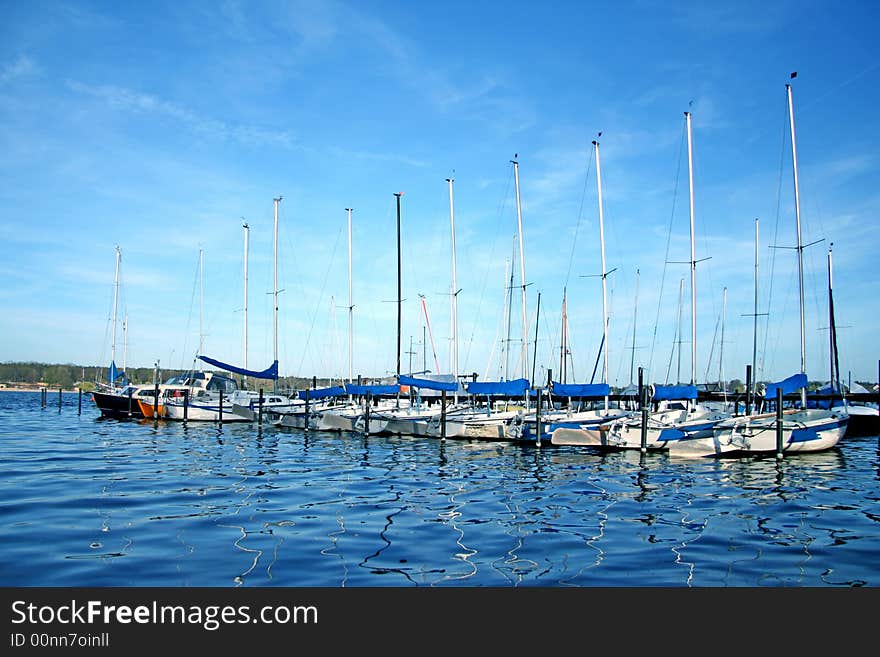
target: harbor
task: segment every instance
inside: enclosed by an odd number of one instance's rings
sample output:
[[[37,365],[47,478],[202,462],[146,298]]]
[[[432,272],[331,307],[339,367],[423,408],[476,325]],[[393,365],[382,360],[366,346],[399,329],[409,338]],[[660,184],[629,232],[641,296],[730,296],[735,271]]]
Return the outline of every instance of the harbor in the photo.
[[[832,450],[783,458],[678,459],[661,453],[630,451],[591,453],[578,447],[307,431],[266,425],[102,419],[94,405],[77,412],[77,395],[65,393],[61,408],[40,405],[39,394],[7,392],[0,396],[3,472],[2,530],[6,537],[0,577],[7,586],[434,587],[856,587],[880,585],[877,481],[880,476],[878,436],[846,437]]]

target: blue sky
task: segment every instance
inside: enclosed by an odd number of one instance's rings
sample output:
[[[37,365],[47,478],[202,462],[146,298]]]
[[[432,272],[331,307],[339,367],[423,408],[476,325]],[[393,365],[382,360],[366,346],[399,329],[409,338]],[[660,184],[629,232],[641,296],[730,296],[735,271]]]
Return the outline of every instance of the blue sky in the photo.
[[[272,198],[283,196],[279,211],[279,361],[283,375],[344,376],[348,371],[348,252],[345,208],[353,208],[353,373],[371,377],[395,372],[397,352],[396,192],[401,192],[403,316],[401,370],[450,371],[451,248],[448,177],[454,180],[460,371],[490,378],[522,376],[522,368],[502,358],[508,266],[521,284],[512,158],[519,160],[529,346],[528,377],[545,380],[548,367],[558,376],[562,293],[567,289],[571,357],[568,380],[590,381],[602,336],[602,293],[596,170],[591,141],[600,133],[609,315],[609,381],[628,384],[632,365],[657,382],[691,379],[690,272],[689,216],[684,111],[692,111],[694,147],[697,381],[743,378],[753,349],[755,219],[760,226],[758,371],[762,380],[783,378],[800,368],[796,258],[793,250],[769,248],[797,244],[785,85],[792,70],[804,244],[824,240],[805,250],[807,372],[811,379],[828,379],[827,253],[832,241],[841,373],[875,382],[880,352],[876,349],[878,212],[880,208],[877,110],[880,69],[876,36],[880,6],[873,2],[334,2],[3,2],[0,12],[0,360],[109,364],[115,247],[122,249],[120,316],[128,315],[126,359],[130,366],[186,367],[198,350],[200,326],[206,354],[233,362],[243,362],[243,220],[249,224],[248,364],[261,369],[272,362]],[[509,326],[514,357],[521,351],[520,287],[515,287]],[[203,252],[203,311],[200,323],[197,267]],[[119,319],[116,362],[122,362],[123,333]],[[434,348],[425,326],[420,295],[424,295]]]

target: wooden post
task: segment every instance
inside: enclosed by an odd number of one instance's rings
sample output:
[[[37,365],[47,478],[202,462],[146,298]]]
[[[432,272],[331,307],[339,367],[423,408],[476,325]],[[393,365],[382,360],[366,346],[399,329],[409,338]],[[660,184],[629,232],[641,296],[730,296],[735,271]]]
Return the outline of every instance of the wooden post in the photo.
[[[305,392],[305,404],[304,425],[304,429],[308,432],[309,426],[310,398],[310,390],[308,387]]]
[[[81,415],[82,407],[82,389],[80,386],[78,389],[78,415]]]
[[[184,399],[183,419],[185,423],[188,419],[189,392],[189,389],[184,389],[183,393]]]
[[[751,365],[746,365],[746,397],[745,414],[748,415],[751,413],[752,397],[752,387],[751,383],[752,371]]]
[[[781,387],[777,387],[776,394],[776,447],[777,449],[776,458],[780,460],[783,456],[783,405],[782,407],[783,397]]]
[[[133,391],[130,387],[128,393],[128,417],[130,418],[132,414],[132,399]]]
[[[644,454],[647,450],[647,427],[648,413],[646,400],[647,396],[647,392],[644,387],[643,376],[643,368],[639,366],[638,373],[639,399],[641,414],[640,452]]]
[[[62,388],[60,385],[59,387],[58,394],[59,392],[58,401],[58,407],[59,413],[61,412],[62,404]]]
[[[223,392],[221,389],[219,397],[219,404],[218,419],[221,426],[223,422]]]
[[[259,388],[258,407],[258,422],[261,426],[263,422],[263,404],[264,400],[263,395],[263,387]]]
[[[446,436],[446,407],[447,393],[444,389],[441,393],[441,440],[445,440]]]
[[[367,392],[365,398],[366,401],[365,406],[365,423],[364,428],[365,434],[369,435],[370,414],[371,394],[370,392]]]
[[[539,387],[535,389],[537,395],[536,410],[536,446],[540,448],[541,444],[542,429],[541,420],[542,396],[541,393],[542,389]]]
[[[46,388],[42,387],[40,388],[41,394],[41,408],[45,408],[46,406]]]
[[[155,383],[154,392],[153,418],[158,420],[158,410],[159,388],[159,383]]]

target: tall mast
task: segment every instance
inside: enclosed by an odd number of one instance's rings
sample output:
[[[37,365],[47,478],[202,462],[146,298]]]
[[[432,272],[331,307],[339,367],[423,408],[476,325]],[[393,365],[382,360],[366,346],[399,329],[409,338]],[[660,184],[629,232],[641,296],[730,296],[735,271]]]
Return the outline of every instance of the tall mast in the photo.
[[[404,192],[394,193],[396,198],[397,220],[397,259],[398,263],[397,274],[397,303],[398,307],[397,320],[397,341],[396,364],[396,374],[399,380],[400,372],[401,344],[402,301],[401,266],[401,225],[400,220],[401,216],[400,205],[400,199]]]
[[[758,307],[759,260],[759,219],[755,218],[755,251],[754,278],[753,337],[752,370],[752,379],[751,383],[752,387],[752,394],[757,388],[757,379],[758,377],[756,367],[757,339]]]
[[[604,216],[602,196],[601,171],[599,149],[599,142],[594,139],[593,144],[595,148],[598,198],[599,221],[600,231],[602,296],[603,304],[603,382],[607,384],[609,372],[608,341],[607,285],[606,276],[607,278],[604,235]],[[605,407],[607,410],[609,403],[609,399],[607,395],[605,397]]]
[[[559,374],[560,380],[563,384],[567,383],[566,361],[567,341],[567,289],[565,286],[563,292],[562,310],[561,333],[560,360]]]
[[[203,250],[201,247],[199,250],[199,349],[198,354],[200,355],[204,353],[203,344],[204,346],[203,319]]]
[[[722,314],[721,323],[721,335],[719,351],[719,382],[722,386],[723,391],[726,391],[726,387],[723,382],[723,351],[725,327],[726,310],[727,300],[727,287],[723,287],[723,292]]]
[[[829,310],[830,370],[830,381],[832,392],[840,392],[839,379],[839,364],[837,358],[836,328],[834,315],[833,296],[832,261],[832,243],[829,247],[828,252],[828,282]]]
[[[243,296],[243,365],[244,369],[248,369],[248,320],[247,316],[248,306],[248,263],[249,241],[249,226],[246,222],[243,224],[244,238]],[[245,382],[247,377],[244,377]]]
[[[122,371],[125,372],[127,367],[127,344],[128,346],[127,338],[128,316],[126,311],[123,320],[123,352]]]
[[[798,272],[799,292],[800,320],[801,373],[806,374],[805,355],[805,321],[803,267],[803,250],[800,215],[800,207],[795,130],[793,107],[792,89],[790,84],[786,84],[788,102],[793,166],[793,176],[795,207],[797,231]],[[806,386],[801,391],[801,406],[806,409]],[[792,73],[791,78],[795,77],[797,73]]]
[[[515,159],[511,161],[514,167],[518,229],[520,264],[520,269],[522,309],[522,340],[521,361],[523,364],[523,377],[527,376],[528,368],[527,329],[526,283],[526,279],[524,265],[524,258],[522,224],[522,218],[518,168],[518,161]]]
[[[689,180],[690,214],[690,255],[691,285],[691,385],[696,385],[696,287],[695,274],[696,270],[694,222],[694,190],[693,167],[692,129],[691,112],[684,112],[687,124],[688,148]]]
[[[353,306],[352,279],[352,224],[351,217],[352,209],[346,207],[348,228],[348,263],[349,285],[349,303],[348,307],[349,315],[349,345],[348,354],[349,358],[348,377],[348,382],[352,384],[353,378]]]
[[[278,206],[284,197],[280,196],[273,199],[274,208],[273,247],[273,304],[274,308],[273,315],[273,361],[277,363],[278,359],[278,298],[277,263],[278,241]],[[277,392],[277,375],[273,382],[273,392]]]
[[[458,383],[458,352],[457,329],[457,297],[458,293],[456,269],[455,233],[454,212],[453,178],[446,179],[449,185],[450,218],[451,228],[452,281],[451,308],[451,328],[452,340],[451,345],[452,367],[455,382]],[[455,404],[457,402],[457,387],[454,397]]]
[[[119,278],[119,274],[121,255],[120,247],[117,244],[116,249],[115,276],[114,279],[113,316],[113,327],[111,343],[111,362],[115,364],[116,335],[117,331],[117,326]],[[108,382],[113,385],[113,381]]]

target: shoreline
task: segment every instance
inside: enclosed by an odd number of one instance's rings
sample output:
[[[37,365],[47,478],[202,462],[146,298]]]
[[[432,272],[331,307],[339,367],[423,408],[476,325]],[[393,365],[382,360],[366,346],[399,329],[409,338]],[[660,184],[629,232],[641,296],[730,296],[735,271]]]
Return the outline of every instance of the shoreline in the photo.
[[[38,393],[45,389],[47,393],[58,393],[58,387],[43,386],[45,387],[24,388],[22,387],[0,387],[0,393],[5,392],[33,392]],[[71,389],[62,389],[62,393],[73,393],[75,394],[80,390],[76,388]],[[91,391],[83,391],[83,394],[91,394]]]

